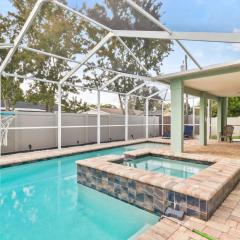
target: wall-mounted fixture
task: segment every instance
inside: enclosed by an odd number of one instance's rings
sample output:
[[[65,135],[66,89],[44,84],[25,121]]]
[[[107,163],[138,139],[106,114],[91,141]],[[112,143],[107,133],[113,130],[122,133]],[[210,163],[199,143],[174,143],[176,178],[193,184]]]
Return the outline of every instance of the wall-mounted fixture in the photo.
[[[30,143],[28,146],[29,151],[33,150],[32,149],[32,145]]]

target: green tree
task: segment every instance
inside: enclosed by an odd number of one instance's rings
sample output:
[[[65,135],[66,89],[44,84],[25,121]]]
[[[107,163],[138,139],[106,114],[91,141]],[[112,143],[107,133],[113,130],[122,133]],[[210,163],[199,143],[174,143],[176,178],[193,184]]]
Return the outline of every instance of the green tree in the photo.
[[[49,3],[44,5],[22,43],[27,46],[50,52],[70,58],[82,56],[88,52],[107,32],[98,28],[79,18],[75,15]],[[64,61],[52,58],[19,50],[12,59],[5,72],[15,72],[21,74],[25,74],[30,73],[39,78],[44,78],[58,82],[74,66]],[[140,15],[130,7],[123,6],[121,2],[106,0],[104,5],[97,4],[91,8],[84,4],[81,11],[101,22],[113,28],[117,27],[121,29],[137,29],[142,28],[142,23]],[[167,56],[171,50],[171,41],[164,41],[144,39],[124,39],[125,42],[133,52],[135,52],[143,65],[153,73],[159,74],[163,59]],[[119,43],[115,37],[108,44],[99,51],[92,62],[92,66],[100,65],[110,68],[141,75],[146,75],[145,71],[138,66],[132,57]],[[13,42],[27,18],[36,1],[37,0],[12,0],[14,11],[8,13],[6,17],[1,16],[1,36],[6,41]],[[30,82],[29,89],[26,93],[26,100],[35,103],[39,103],[45,105],[47,111],[53,111],[56,99],[57,85],[38,82]],[[101,85],[101,83],[114,75],[110,73],[99,73],[99,70],[93,70],[91,66],[87,66],[84,71],[84,76],[88,83],[84,82],[88,86],[97,86]],[[141,82],[126,78],[122,78],[114,84],[110,85],[107,89],[112,89],[119,92],[127,92]],[[156,18],[160,18],[160,13],[161,5],[154,0],[150,0],[146,1],[140,0],[140,4]],[[78,93],[76,88],[63,85],[63,102],[67,104],[70,93]],[[10,95],[4,98],[10,98],[9,104],[12,105],[21,94],[20,90],[18,94]],[[141,101],[130,98],[130,106],[140,108]],[[77,76],[73,76],[67,81],[73,83],[81,82]],[[150,29],[155,30],[152,23],[145,23],[144,29]],[[123,97],[119,94],[119,100],[123,110]],[[16,88],[20,87],[22,81],[17,80]],[[9,86],[3,85],[3,89],[6,93]],[[143,90],[146,95],[154,90]],[[66,4],[65,0],[60,1]],[[4,82],[9,84],[9,80]]]
[[[5,77],[2,77],[1,82],[2,86],[1,93],[2,98],[5,108],[6,111],[13,111],[15,108],[17,102],[20,101],[24,101],[24,94],[20,86],[21,85],[21,81],[14,81],[13,79]]]
[[[211,101],[211,116],[213,117],[217,117],[217,101]]]
[[[240,115],[240,97],[232,97],[228,99],[228,116],[231,117],[239,117]]]
[[[228,99],[228,116],[231,117],[239,117],[240,115],[240,97],[231,97],[229,98]],[[211,104],[212,112],[212,117],[217,117],[217,101],[212,101],[212,106]]]
[[[17,101],[24,100],[24,94],[21,88],[21,83],[24,81],[17,79],[13,79],[2,75],[1,80],[1,95],[5,108],[7,111],[14,110]],[[12,42],[16,35],[15,30],[11,28],[13,24],[13,20],[10,15],[7,16],[0,14],[0,42],[3,43]],[[7,71],[12,72],[18,67],[16,61],[12,61],[10,65],[8,66]],[[4,49],[1,49],[3,50],[0,50],[0,65],[8,53],[8,50]]]
[[[67,99],[63,100],[62,105],[63,103],[63,109],[62,109],[63,111],[69,113],[67,112],[72,113],[78,113],[85,112],[90,110],[90,106],[85,102],[83,104],[82,100],[79,100],[75,97],[71,98],[73,99]]]
[[[117,1],[105,0],[105,5],[96,4],[94,7],[90,8],[84,6],[82,10],[89,16],[106,25],[114,29],[127,29],[131,30],[142,29],[146,29],[159,30],[159,28],[154,26],[154,25],[146,20],[142,22],[142,16],[130,7],[126,6],[122,1]],[[151,73],[160,74],[163,59],[168,56],[171,50],[172,41],[165,40],[135,39],[128,38],[123,39],[126,44],[136,55],[140,61]],[[120,44],[116,38],[113,38],[108,44],[99,51],[95,60],[91,65],[101,65],[105,67],[131,73],[142,75],[146,75],[146,72],[142,68],[138,66],[133,58]],[[89,81],[88,86],[98,86],[108,79],[112,78],[112,74],[104,72],[100,72],[89,67],[85,69],[84,76]],[[133,79],[122,77],[113,84],[109,85],[107,89],[124,93],[128,92],[142,82]],[[151,14],[158,19],[161,17],[160,12],[162,4],[158,3],[154,0],[140,0],[138,3]],[[124,110],[123,102],[124,98],[122,95],[119,95],[119,99],[122,110]],[[94,39],[95,34],[93,34],[95,30],[89,26],[89,32]],[[129,106],[136,107],[137,102],[131,98],[129,103],[134,102]],[[144,90],[145,94],[151,93],[151,91]]]
[[[53,4],[47,3],[43,7],[22,42],[22,44],[30,47],[49,52],[69,58],[72,58],[86,53],[92,43],[86,41],[86,22],[75,15],[58,7]],[[38,78],[47,79],[58,82],[72,69],[73,65],[65,61],[50,57],[27,52],[20,49],[14,56],[6,69],[6,72],[15,72],[21,74],[31,74]],[[25,0],[21,1],[17,0],[12,0],[13,11],[8,13],[8,15],[4,17],[1,16],[1,23],[5,22],[2,35],[5,36],[5,40],[13,41],[16,37],[27,18],[36,1],[37,0]],[[53,111],[56,99],[57,88],[57,84],[51,84],[35,81],[29,83],[29,88],[26,93],[26,100],[33,103],[38,103],[45,105],[46,111]],[[63,98],[66,99],[69,97],[69,93],[77,93],[77,88],[63,85]],[[76,83],[81,81],[76,75],[68,79],[69,83]],[[8,86],[3,85],[3,91],[7,92]],[[66,4],[65,0],[60,1]]]

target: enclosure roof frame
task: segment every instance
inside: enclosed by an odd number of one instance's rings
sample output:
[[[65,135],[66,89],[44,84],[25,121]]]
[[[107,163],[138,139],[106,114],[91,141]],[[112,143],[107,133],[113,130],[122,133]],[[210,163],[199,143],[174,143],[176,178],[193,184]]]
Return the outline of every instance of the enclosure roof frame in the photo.
[[[0,66],[0,75],[3,74],[6,67],[17,50],[19,48],[20,48],[34,52],[36,52],[69,61],[75,61],[77,64],[66,76],[61,79],[59,83],[60,85],[64,83],[69,78],[84,64],[110,39],[113,37],[116,37],[124,47],[131,55],[135,60],[137,64],[142,67],[149,77],[145,77],[153,80],[152,81],[156,80],[162,83],[168,84],[170,83],[165,80],[170,76],[166,75],[162,75],[157,77],[152,77],[150,73],[132,51],[128,47],[125,42],[121,39],[122,35],[124,37],[139,37],[146,38],[146,32],[142,31],[138,31],[114,30],[99,22],[61,3],[56,0],[38,0],[35,4],[30,14],[20,32],[16,38],[13,44],[4,43],[0,44],[0,48],[8,48],[10,49],[7,55]],[[39,12],[41,8],[44,3],[52,3],[57,5],[83,18],[90,23],[95,25],[108,31],[108,34],[91,50],[87,53],[81,61],[77,61],[68,59],[54,54],[45,52],[40,50],[33,49],[26,47],[20,45],[22,40],[32,24],[36,16]],[[173,32],[132,0],[123,0],[132,7],[143,16],[159,27],[165,31],[153,31],[153,37],[159,39],[164,39],[175,40],[179,45],[198,67],[198,70],[194,70],[201,73],[202,70],[205,70],[179,40],[183,40],[181,39],[199,41],[236,42],[240,43],[240,34],[236,33],[195,33]],[[140,80],[144,78],[144,76],[140,76],[131,74],[131,76]],[[125,74],[126,78],[128,73],[122,73]],[[180,72],[179,75],[184,74]]]

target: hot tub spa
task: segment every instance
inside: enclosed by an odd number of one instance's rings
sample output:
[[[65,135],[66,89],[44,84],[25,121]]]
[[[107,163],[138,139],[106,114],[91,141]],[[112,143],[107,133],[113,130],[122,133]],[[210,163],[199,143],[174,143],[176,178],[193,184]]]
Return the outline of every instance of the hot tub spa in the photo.
[[[186,179],[191,177],[209,166],[209,164],[203,163],[197,163],[186,159],[185,161],[181,160],[171,159],[166,157],[160,156],[147,155],[147,156],[140,157],[133,159],[129,158],[122,162],[123,165],[136,168],[143,169],[149,171],[155,172],[170,176]]]
[[[239,180],[240,164],[223,160],[217,162],[206,159],[202,159],[201,156],[190,154],[172,155],[171,152],[165,149],[158,149],[148,148],[127,152],[121,156],[112,155],[103,157],[89,159],[86,161],[77,161],[78,171],[78,183],[85,185],[126,202],[158,215],[164,214],[166,208],[170,207],[174,209],[183,211],[186,215],[196,217],[204,220],[208,220],[216,209],[223,201]]]

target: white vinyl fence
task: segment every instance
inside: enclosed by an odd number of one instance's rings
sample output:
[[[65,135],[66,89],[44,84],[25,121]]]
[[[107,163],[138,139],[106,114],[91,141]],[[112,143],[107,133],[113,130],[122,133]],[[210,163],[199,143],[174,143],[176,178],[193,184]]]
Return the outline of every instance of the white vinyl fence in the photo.
[[[31,148],[32,150],[53,148],[57,148],[57,113],[35,112],[17,112],[14,120],[10,127],[8,134],[8,147],[2,147],[2,153],[12,153],[16,152],[27,151]],[[97,142],[97,119],[96,115],[66,113],[62,113],[62,146],[64,147],[88,144]],[[125,128],[125,122],[124,115],[109,115],[101,115],[101,142],[106,142],[124,140]],[[149,116],[149,137],[157,137],[162,135],[162,129],[165,133],[170,131],[171,121],[169,116],[164,116],[163,129],[161,124],[162,118],[161,116]],[[145,116],[133,116],[129,115],[129,139],[135,138],[133,139],[145,138],[145,128],[146,120]],[[240,117],[236,118],[228,118],[228,124],[234,125],[234,136],[240,136]],[[212,117],[211,132],[211,136],[217,136],[217,119]],[[199,129],[199,120],[197,116],[195,119],[195,133],[197,136]],[[192,116],[189,116],[185,124],[191,125],[192,121]]]
[[[33,112],[17,112],[14,120],[10,127],[8,134],[8,146],[2,148],[2,153],[9,153],[27,151],[31,148],[33,150],[40,149],[57,148],[57,113]],[[79,114],[71,113],[62,113],[62,146],[68,146],[81,145],[91,143],[96,143],[97,139],[97,119],[96,115]],[[101,142],[124,140],[124,132],[125,126],[124,115],[109,115],[101,115]],[[145,138],[145,116],[129,116],[129,139],[135,138],[133,139]],[[160,136],[161,127],[159,126],[160,116],[149,116],[149,137],[155,137]]]

